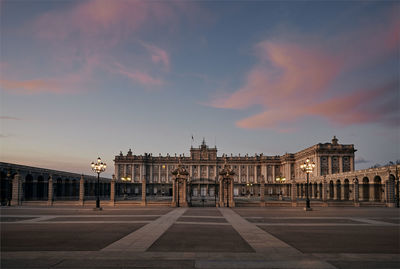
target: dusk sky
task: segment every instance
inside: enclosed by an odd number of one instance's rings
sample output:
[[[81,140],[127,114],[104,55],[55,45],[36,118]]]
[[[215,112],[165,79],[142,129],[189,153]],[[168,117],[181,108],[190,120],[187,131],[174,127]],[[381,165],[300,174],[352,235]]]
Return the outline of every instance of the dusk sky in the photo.
[[[204,137],[208,145],[217,147],[219,153],[280,155],[289,152],[293,153],[318,143],[330,142],[335,134],[339,139],[339,143],[354,144],[356,149],[356,170],[400,159],[399,70],[400,3],[396,1],[101,1],[64,1],[16,0],[1,1],[0,86],[1,90],[0,131],[1,161],[91,174],[90,163],[100,156],[109,166],[105,176],[114,174],[113,159],[122,149],[124,155],[131,147],[134,154],[189,154],[192,134],[196,148]]]

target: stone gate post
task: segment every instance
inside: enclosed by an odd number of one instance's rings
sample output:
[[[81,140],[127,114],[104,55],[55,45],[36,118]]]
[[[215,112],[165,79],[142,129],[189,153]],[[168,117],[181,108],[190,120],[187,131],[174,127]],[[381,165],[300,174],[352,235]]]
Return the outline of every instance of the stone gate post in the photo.
[[[359,207],[360,206],[359,199],[359,186],[357,178],[356,180],[355,178],[354,183],[353,195],[354,205],[355,207]]]
[[[110,205],[115,206],[115,190],[116,182],[115,175],[112,175],[112,179],[110,183]]]
[[[233,178],[230,178],[230,184],[229,193],[230,191],[229,198],[229,206],[231,207],[235,207],[234,196],[234,182]]]
[[[53,204],[53,199],[54,201],[53,197],[54,193],[53,192],[53,182],[52,175],[49,175],[48,184],[48,200],[47,204],[50,206],[54,205]]]
[[[15,174],[12,180],[12,196],[11,205],[21,205],[22,191],[22,186],[20,178],[20,176],[17,172],[17,174]]]
[[[172,184],[173,190],[172,199],[171,206],[176,206],[176,181],[174,177],[172,180]]]
[[[79,205],[83,206],[84,204],[84,197],[85,193],[84,182],[84,177],[82,173],[80,180],[79,195]]]

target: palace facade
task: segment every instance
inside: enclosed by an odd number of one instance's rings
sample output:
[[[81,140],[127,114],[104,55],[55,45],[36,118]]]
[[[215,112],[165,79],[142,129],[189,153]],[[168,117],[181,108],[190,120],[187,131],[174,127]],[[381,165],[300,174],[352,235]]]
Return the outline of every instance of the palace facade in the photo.
[[[153,195],[161,194],[172,195],[172,188],[173,176],[171,172],[177,167],[180,159],[183,166],[189,173],[190,191],[192,196],[214,196],[219,172],[223,167],[225,159],[234,172],[234,196],[256,195],[260,193],[260,183],[269,184],[298,182],[304,180],[305,175],[300,168],[307,158],[317,164],[310,178],[354,171],[354,154],[356,150],[353,144],[346,145],[338,143],[338,138],[334,137],[330,143],[320,143],[295,153],[288,153],[278,156],[267,156],[263,154],[230,156],[218,156],[216,147],[209,147],[204,140],[198,148],[191,147],[190,156],[178,155],[155,156],[151,154],[135,155],[130,149],[126,155],[121,153],[114,158],[115,168],[115,177],[117,182],[124,178],[130,178],[133,186],[138,185],[131,191],[135,194],[139,194],[141,190],[140,183],[144,180],[147,186],[146,193]],[[277,188],[267,188],[270,194],[275,193]]]

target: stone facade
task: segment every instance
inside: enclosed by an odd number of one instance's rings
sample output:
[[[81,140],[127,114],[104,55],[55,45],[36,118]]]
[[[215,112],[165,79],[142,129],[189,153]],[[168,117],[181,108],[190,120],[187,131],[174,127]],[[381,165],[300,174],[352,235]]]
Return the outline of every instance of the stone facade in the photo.
[[[316,167],[310,177],[317,177],[345,172],[354,171],[354,145],[339,144],[335,136],[330,143],[318,144],[296,153],[289,153],[279,156],[267,156],[262,154],[239,156],[226,156],[227,161],[235,173],[234,180],[234,196],[260,196],[261,182],[267,183],[266,191],[275,193],[276,189],[268,188],[268,184],[277,184],[276,178],[285,178],[285,184],[300,180],[305,176],[299,167],[307,158],[316,163]],[[126,155],[121,153],[114,158],[116,181],[120,181],[122,177],[132,177],[132,184],[140,183],[142,179],[146,181],[148,195],[171,194],[173,177],[171,173],[178,165],[178,160],[181,159],[182,163],[189,173],[189,180],[191,184],[191,196],[212,196],[218,191],[215,187],[218,174],[222,168],[225,160],[224,156],[218,157],[216,147],[208,147],[204,141],[198,148],[191,147],[189,156],[179,155],[153,156],[152,154],[134,155],[130,149]],[[137,187],[133,192],[139,192]]]

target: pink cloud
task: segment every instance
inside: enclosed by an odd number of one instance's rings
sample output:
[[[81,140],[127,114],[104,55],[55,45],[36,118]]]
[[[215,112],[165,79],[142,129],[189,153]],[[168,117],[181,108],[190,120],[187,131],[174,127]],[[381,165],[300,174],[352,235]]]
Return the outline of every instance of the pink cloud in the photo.
[[[152,62],[156,63],[157,64],[162,64],[168,71],[170,64],[170,58],[167,52],[164,50],[154,45],[143,43],[141,44],[147,49],[151,56]]]
[[[150,75],[149,74],[139,70],[132,70],[118,63],[115,63],[115,69],[112,70],[115,72],[121,74],[128,77],[129,78],[136,83],[139,83],[146,86],[160,86],[164,84],[164,81],[161,79],[155,78]]]
[[[175,31],[182,18],[189,17],[195,17],[200,18],[203,11],[196,3],[181,3],[177,1],[124,1],[91,0],[72,3],[63,9],[54,9],[40,15],[20,29],[19,34],[26,36],[33,36],[39,47],[46,47],[46,58],[41,60],[41,68],[37,70],[36,66],[28,67],[33,60],[19,64],[24,66],[24,72],[19,72],[17,68],[3,77],[5,88],[21,93],[25,91],[30,94],[34,93],[51,92],[63,93],[78,89],[87,90],[87,85],[91,83],[98,71],[112,74],[117,72],[109,68],[109,62],[129,62],[130,69],[119,68],[117,73],[127,76],[133,81],[148,86],[159,86],[164,84],[163,80],[150,75],[151,72],[157,74],[170,68],[170,57],[166,50],[154,44],[147,43],[142,41],[141,35],[155,28],[164,27],[166,31]],[[141,43],[151,56],[145,58],[137,48]],[[134,44],[125,55],[121,55],[121,47],[125,44]],[[66,81],[66,77],[73,77],[73,82]],[[81,72],[82,69],[89,69],[89,72]],[[43,78],[45,72],[47,79]],[[40,70],[40,74],[34,71]]]
[[[388,115],[393,111],[388,111],[388,96],[395,96],[397,82],[382,83],[374,88],[368,87],[350,88],[346,93],[336,85],[344,74],[350,73],[366,66],[374,66],[378,62],[393,56],[397,52],[399,45],[399,19],[390,19],[390,24],[374,28],[372,32],[377,32],[377,36],[371,42],[371,28],[361,29],[332,37],[335,42],[330,42],[323,38],[320,40],[303,35],[296,43],[278,39],[270,40],[265,40],[255,45],[255,51],[259,62],[247,73],[244,85],[233,93],[213,97],[208,105],[219,108],[240,109],[259,107],[261,112],[238,121],[236,125],[241,128],[271,128],[282,131],[289,130],[288,126],[309,116],[319,116],[332,123],[344,126],[348,125],[384,121],[393,121],[393,117]]]
[[[4,90],[12,92],[22,94],[20,93],[26,94],[45,93],[43,92],[52,93],[58,93],[63,92],[57,82],[49,80],[38,79],[21,81],[13,80],[0,79],[0,85]]]

